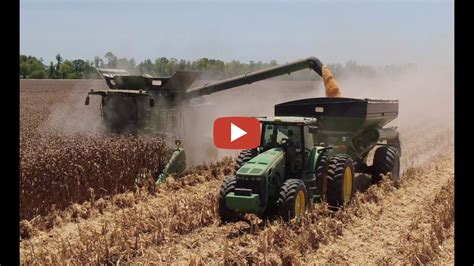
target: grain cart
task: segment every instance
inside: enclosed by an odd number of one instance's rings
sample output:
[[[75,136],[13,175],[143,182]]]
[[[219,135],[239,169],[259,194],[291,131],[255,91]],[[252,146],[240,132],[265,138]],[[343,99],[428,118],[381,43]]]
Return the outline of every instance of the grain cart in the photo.
[[[261,127],[261,145],[255,149],[242,151],[237,159],[236,176],[226,177],[221,187],[219,198],[219,212],[223,221],[235,220],[243,213],[254,213],[260,215],[278,215],[287,220],[304,213],[308,206],[317,202],[325,201],[333,208],[341,207],[351,201],[354,194],[354,177],[356,173],[365,173],[371,175],[373,183],[379,181],[382,175],[389,174],[395,179],[399,178],[399,157],[401,152],[398,130],[394,127],[384,128],[384,126],[398,116],[398,100],[359,99],[336,97],[321,97],[291,101],[275,105],[274,113],[275,117],[260,117]],[[377,146],[372,165],[367,164],[368,153]]]
[[[179,71],[170,77],[153,77],[146,75],[130,75],[126,70],[112,69],[96,69],[105,80],[109,89],[103,90],[91,90],[87,95],[85,103],[87,106],[90,100],[89,95],[97,95],[101,96],[100,110],[103,123],[108,132],[121,134],[126,133],[136,134],[140,132],[164,134],[168,138],[181,139],[183,134],[184,126],[183,114],[180,110],[182,105],[190,105],[195,106],[204,103],[202,96],[263,80],[305,69],[312,69],[321,76],[326,69],[319,59],[312,57],[248,73],[242,75],[189,89],[190,85],[202,74],[198,72]],[[164,171],[157,179],[159,183],[172,173],[178,172],[185,168],[185,158],[184,149],[178,139],[176,149]],[[191,131],[195,127],[188,126]]]

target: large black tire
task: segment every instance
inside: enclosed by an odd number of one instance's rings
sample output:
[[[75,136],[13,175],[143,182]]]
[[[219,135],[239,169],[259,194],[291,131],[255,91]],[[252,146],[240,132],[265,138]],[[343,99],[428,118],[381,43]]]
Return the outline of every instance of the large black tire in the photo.
[[[373,183],[377,183],[382,179],[382,175],[386,175],[390,173],[392,179],[399,180],[400,164],[399,154],[396,148],[388,146],[381,146],[376,149],[374,156],[373,164],[372,169],[372,179]]]
[[[330,159],[326,151],[325,153],[321,154],[318,160],[316,167],[316,179],[320,195],[320,199],[323,201],[327,201],[327,174],[329,167],[329,163]]]
[[[397,137],[393,139],[387,140],[387,144],[391,146],[396,148],[400,157],[402,154],[401,144],[400,137],[400,133],[398,133]]]
[[[225,198],[227,194],[234,191],[236,184],[236,177],[234,176],[230,176],[225,178],[221,187],[219,195],[219,204],[218,211],[222,222],[234,221],[235,220],[239,218],[239,213],[235,212],[235,211],[228,208],[225,201]]]
[[[331,208],[337,208],[347,204],[352,200],[354,193],[354,171],[353,162],[350,156],[346,155],[336,155],[330,160],[327,175],[327,202]]]
[[[249,150],[244,150],[240,152],[236,160],[235,171],[237,172],[240,168],[242,166],[248,161],[250,160],[257,155],[257,151],[254,149],[247,149]]]
[[[279,197],[277,201],[277,206],[279,215],[284,219],[282,220],[288,221],[297,216],[302,215],[306,211],[308,204],[309,200],[307,190],[305,184],[302,180],[298,179],[289,179],[285,181],[280,189]]]

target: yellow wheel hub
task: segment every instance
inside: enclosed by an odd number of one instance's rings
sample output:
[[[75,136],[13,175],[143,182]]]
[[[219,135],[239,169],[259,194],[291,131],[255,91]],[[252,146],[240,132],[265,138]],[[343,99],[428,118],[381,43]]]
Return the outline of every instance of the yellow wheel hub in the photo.
[[[352,172],[350,168],[351,167],[346,167],[345,171],[344,172],[343,186],[342,197],[343,195],[344,204],[349,202],[351,198],[352,194],[353,176]]]
[[[300,190],[297,195],[295,201],[295,215],[298,216],[303,214],[305,210],[305,195],[303,191],[301,190]]]

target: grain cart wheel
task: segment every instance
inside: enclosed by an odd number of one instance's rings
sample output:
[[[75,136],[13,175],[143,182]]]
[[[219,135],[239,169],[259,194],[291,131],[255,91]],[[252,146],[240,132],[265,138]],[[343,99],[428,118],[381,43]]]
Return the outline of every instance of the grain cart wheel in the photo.
[[[320,194],[320,199],[323,201],[327,201],[327,174],[329,166],[329,157],[327,153],[326,152],[322,154],[321,154],[318,162],[316,168],[316,178],[318,187]]]
[[[399,158],[399,154],[396,148],[388,146],[382,146],[377,148],[374,155],[373,166],[372,168],[373,170],[372,180],[374,184],[378,182],[382,179],[381,174],[386,175],[390,173],[393,180],[399,180],[400,163]]]
[[[232,210],[227,207],[225,198],[227,194],[234,191],[236,183],[236,178],[235,176],[231,176],[225,178],[221,187],[219,195],[219,205],[218,210],[221,221],[226,222],[235,220],[239,218],[239,214],[233,210]]]
[[[400,137],[400,133],[399,132],[397,138],[391,140],[387,140],[387,144],[396,148],[400,157],[402,155],[401,144]]]
[[[330,160],[327,175],[327,200],[328,204],[332,207],[339,207],[344,205],[350,202],[354,194],[354,188],[353,184],[354,174],[353,162],[350,156],[346,155],[337,155]]]
[[[307,190],[305,185],[303,181],[299,179],[287,179],[283,184],[283,185],[280,189],[279,197],[277,201],[277,205],[279,214],[286,222],[297,216],[303,215],[307,208],[309,200]]]
[[[258,154],[256,149],[247,149],[249,150],[244,150],[240,152],[236,161],[235,169],[236,173],[240,168],[244,164]]]

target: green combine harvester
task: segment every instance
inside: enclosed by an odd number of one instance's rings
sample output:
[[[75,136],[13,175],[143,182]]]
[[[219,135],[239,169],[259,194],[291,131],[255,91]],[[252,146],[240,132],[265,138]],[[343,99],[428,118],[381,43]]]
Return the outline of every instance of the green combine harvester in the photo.
[[[286,75],[304,69],[311,69],[321,76],[323,65],[319,59],[312,57],[248,73],[238,76],[192,88],[188,88],[199,78],[202,73],[189,71],[178,71],[170,77],[152,77],[148,75],[130,75],[126,70],[116,69],[97,69],[109,88],[104,90],[91,90],[86,97],[85,104],[90,105],[90,95],[96,95],[101,97],[100,110],[103,124],[107,132],[115,134],[161,134],[169,140],[176,140],[177,147],[164,170],[156,179],[157,183],[164,181],[170,174],[181,172],[186,168],[186,160],[185,151],[181,144],[185,125],[182,107],[186,106],[199,107],[195,110],[204,107],[205,100],[203,96],[282,75]],[[197,132],[193,132],[193,137],[198,138]],[[188,125],[191,131],[196,127]],[[204,141],[200,138],[195,141]]]
[[[323,201],[327,202],[333,209],[349,203],[354,195],[354,178],[357,173],[371,174],[373,183],[380,181],[382,175],[389,175],[395,179],[399,179],[401,149],[398,130],[394,127],[384,128],[384,126],[398,116],[398,100],[380,100],[333,97],[323,97],[291,101],[275,105],[275,117],[261,117],[261,145],[254,149],[242,151],[237,160],[235,176],[226,177],[221,187],[219,199],[219,213],[223,221],[237,220],[242,213],[253,213],[263,216],[278,215],[287,220],[303,214],[311,204]],[[370,151],[376,147],[372,165],[368,166],[367,159]]]

